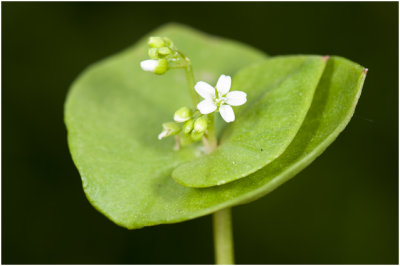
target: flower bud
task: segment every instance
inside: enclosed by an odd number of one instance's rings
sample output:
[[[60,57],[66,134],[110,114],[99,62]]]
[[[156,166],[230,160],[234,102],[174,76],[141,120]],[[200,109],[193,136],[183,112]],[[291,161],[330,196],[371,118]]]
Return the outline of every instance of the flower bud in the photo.
[[[208,124],[208,120],[206,116],[203,116],[199,118],[194,122],[194,131],[198,132],[202,132],[204,133],[207,128]]]
[[[194,121],[191,119],[189,120],[183,125],[182,130],[184,134],[189,134],[192,130],[194,126]]]
[[[171,54],[172,52],[172,50],[170,48],[166,47],[162,47],[158,49],[158,53],[165,56],[166,55]]]
[[[158,37],[150,37],[148,43],[148,45],[152,48],[157,48],[164,47],[166,44],[163,39],[164,38]]]
[[[198,132],[193,130],[191,133],[191,138],[193,141],[197,141],[201,140],[202,136],[203,138],[204,132],[205,131],[201,132]]]
[[[141,68],[145,71],[153,72],[153,73],[157,74],[161,74],[165,73],[168,69],[168,63],[166,59],[162,59],[158,60],[150,59],[152,60],[145,60],[140,63]]]
[[[160,58],[158,56],[158,49],[156,48],[149,48],[148,53],[148,54],[151,59],[156,59]]]
[[[187,107],[182,107],[175,112],[174,116],[174,120],[179,123],[182,122],[184,122],[190,119],[192,115],[192,111]]]
[[[143,70],[145,71],[154,72],[155,68],[157,67],[159,63],[158,60],[143,60],[145,61],[141,61],[140,65]]]
[[[167,46],[171,48],[175,47],[174,46],[173,42],[172,41],[172,40],[167,37],[163,37],[163,39],[166,45]]]
[[[180,132],[180,128],[179,125],[173,122],[162,123],[163,131],[158,135],[158,139],[160,140],[163,138],[173,135],[175,135]]]
[[[154,71],[155,74],[159,74],[160,75],[165,73],[168,69],[168,61],[165,59],[160,59],[159,61],[158,59],[158,64]]]

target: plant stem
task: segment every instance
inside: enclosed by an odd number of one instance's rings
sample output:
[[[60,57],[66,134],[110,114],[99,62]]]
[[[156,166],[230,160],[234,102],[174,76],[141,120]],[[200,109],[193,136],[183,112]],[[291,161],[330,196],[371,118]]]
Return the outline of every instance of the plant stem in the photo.
[[[208,115],[208,120],[209,118],[208,124],[207,133],[203,139],[203,143],[205,147],[205,151],[207,155],[208,154],[215,150],[217,147],[217,138],[215,133],[214,120],[215,115],[213,113]]]
[[[186,64],[185,68],[186,76],[190,93],[192,98],[192,101],[195,107],[199,101],[198,95],[197,94],[194,89],[195,84],[193,71],[190,59],[186,57],[185,58]]]
[[[214,241],[215,249],[215,254],[216,264],[234,264],[233,236],[232,231],[231,208],[227,208],[222,210],[218,211],[213,214]],[[213,113],[208,115],[208,126],[207,131],[203,139],[206,154],[210,153],[216,149],[218,144],[215,132],[214,120],[215,114]],[[195,84],[193,71],[190,59],[179,52],[181,56],[186,61],[185,70],[189,89],[195,108],[199,100],[198,95],[194,88]]]
[[[214,239],[215,258],[216,264],[234,264],[234,258],[233,237],[232,230],[231,209],[227,208],[216,212],[213,215]]]

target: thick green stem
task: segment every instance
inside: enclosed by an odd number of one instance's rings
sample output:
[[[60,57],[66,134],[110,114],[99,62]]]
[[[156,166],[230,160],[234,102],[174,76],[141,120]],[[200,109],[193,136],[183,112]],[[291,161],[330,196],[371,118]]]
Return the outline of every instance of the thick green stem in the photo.
[[[216,264],[234,264],[234,256],[233,237],[232,230],[231,209],[227,208],[216,212],[213,215],[214,237],[215,260]]]

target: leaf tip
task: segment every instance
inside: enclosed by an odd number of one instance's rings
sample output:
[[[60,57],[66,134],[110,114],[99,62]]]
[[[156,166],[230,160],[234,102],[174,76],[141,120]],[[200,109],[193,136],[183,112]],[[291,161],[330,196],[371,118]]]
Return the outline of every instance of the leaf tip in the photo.
[[[365,77],[368,71],[368,68],[365,68],[363,72],[364,74]]]

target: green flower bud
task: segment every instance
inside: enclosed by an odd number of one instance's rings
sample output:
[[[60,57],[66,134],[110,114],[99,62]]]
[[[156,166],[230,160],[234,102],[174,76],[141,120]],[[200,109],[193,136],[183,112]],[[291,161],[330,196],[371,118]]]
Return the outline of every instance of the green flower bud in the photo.
[[[159,61],[158,59],[158,64],[155,68],[153,72],[160,75],[165,73],[168,69],[168,61],[165,59],[160,59]]]
[[[191,133],[191,138],[193,141],[197,141],[201,140],[204,134],[204,130],[203,132],[197,132],[193,130]]]
[[[158,136],[158,139],[162,140],[161,139],[169,136],[178,134],[180,131],[181,130],[178,124],[174,122],[167,122],[162,124],[163,130]]]
[[[159,58],[158,53],[158,49],[156,48],[149,48],[148,53],[148,54],[151,59],[157,59]]]
[[[158,37],[150,37],[148,43],[149,46],[153,48],[157,48],[164,47],[166,44],[163,39],[164,38]]]
[[[191,119],[189,120],[183,125],[182,130],[184,134],[189,134],[192,130],[194,126],[194,121]]]
[[[182,122],[184,122],[190,119],[192,115],[192,110],[187,107],[182,107],[175,112],[174,116],[174,120],[179,123]]]
[[[166,47],[162,47],[158,49],[158,53],[165,56],[166,55],[171,54],[172,52],[172,50],[170,48]]]
[[[199,118],[194,122],[194,131],[198,132],[202,132],[204,133],[207,128],[208,124],[208,120],[206,116],[203,116]]]
[[[145,71],[154,72],[152,73],[159,74],[164,74],[168,69],[168,61],[165,59],[156,60],[154,59],[148,59],[150,60],[145,60],[140,63],[141,68]]]
[[[166,45],[167,46],[171,48],[175,46],[174,45],[172,41],[172,40],[167,37],[163,37],[163,39]]]

